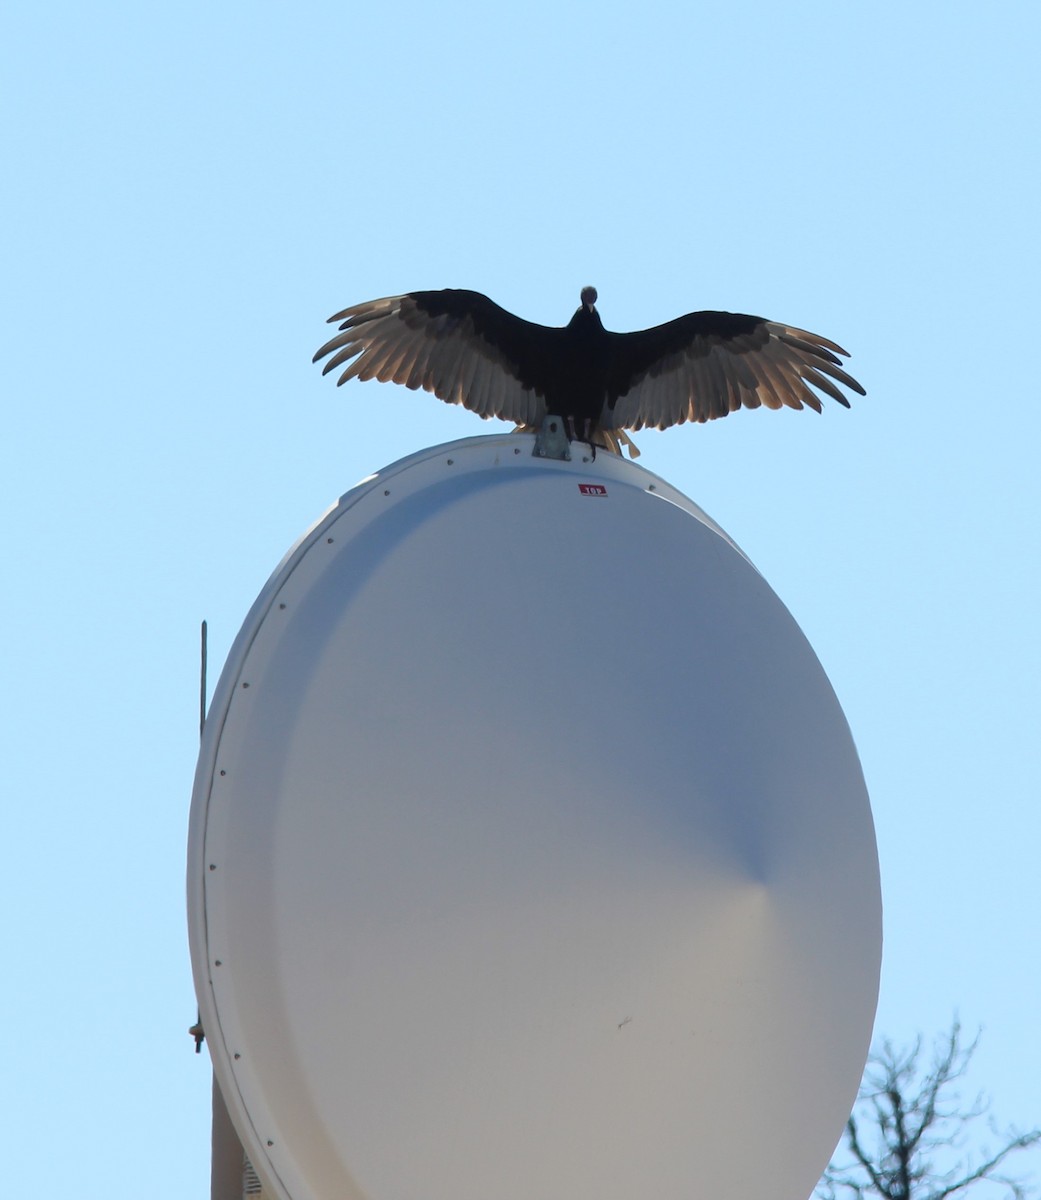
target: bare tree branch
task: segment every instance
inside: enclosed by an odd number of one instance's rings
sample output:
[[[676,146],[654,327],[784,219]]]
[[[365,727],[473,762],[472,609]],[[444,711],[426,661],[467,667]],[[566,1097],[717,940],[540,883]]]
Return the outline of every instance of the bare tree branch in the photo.
[[[1010,1155],[1041,1143],[1041,1128],[1022,1133],[1012,1128],[1000,1131],[991,1123],[991,1132],[1005,1143],[995,1152],[984,1151],[982,1159],[967,1149],[971,1124],[989,1112],[989,1102],[982,1094],[966,1105],[954,1086],[966,1073],[979,1042],[979,1034],[966,1048],[961,1045],[961,1027],[956,1018],[949,1033],[935,1043],[930,1067],[921,1070],[922,1038],[901,1051],[887,1041],[870,1056],[858,1103],[862,1115],[853,1112],[846,1125],[845,1147],[853,1160],[845,1165],[834,1158],[817,1188],[816,1200],[839,1200],[840,1192],[849,1200],[955,1200],[980,1185],[989,1197],[999,1188],[1007,1200],[1029,1200],[1035,1193],[1023,1179],[999,1171]]]

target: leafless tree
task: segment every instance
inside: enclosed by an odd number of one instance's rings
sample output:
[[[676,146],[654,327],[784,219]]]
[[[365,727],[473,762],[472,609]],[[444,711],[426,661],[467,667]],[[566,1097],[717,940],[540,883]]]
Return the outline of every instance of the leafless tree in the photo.
[[[897,1049],[887,1040],[870,1055],[857,1105],[846,1126],[844,1141],[814,1194],[818,1200],[945,1200],[971,1191],[981,1200],[1027,1200],[1033,1191],[1022,1178],[1004,1173],[1008,1157],[1041,1141],[1041,1130],[998,1129],[989,1115],[989,1099],[978,1094],[972,1102],[963,1102],[956,1085],[964,1076],[980,1039],[963,1048],[960,1025],[956,1019],[949,1033],[936,1040],[930,1066],[920,1065],[922,1037],[909,1048]],[[980,1137],[980,1120],[988,1132],[990,1145]]]

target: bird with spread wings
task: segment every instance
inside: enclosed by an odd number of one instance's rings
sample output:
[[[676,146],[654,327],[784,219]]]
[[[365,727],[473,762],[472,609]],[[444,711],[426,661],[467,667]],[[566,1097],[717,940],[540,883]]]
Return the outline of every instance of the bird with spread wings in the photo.
[[[327,358],[322,374],[344,367],[338,381],[375,379],[427,390],[446,402],[460,404],[484,418],[496,417],[536,431],[548,416],[560,416],[569,441],[573,438],[620,452],[621,443],[633,446],[624,431],[712,420],[742,408],[822,408],[820,393],[849,408],[849,402],[838,385],[864,396],[864,388],[842,368],[843,348],[818,335],[756,316],[710,311],[694,312],[646,330],[621,334],[605,330],[596,308],[597,290],[584,287],[580,306],[566,327],[548,327],[518,318],[478,292],[456,289],[411,292],[350,307],[330,317],[340,331],[317,351],[314,362]]]

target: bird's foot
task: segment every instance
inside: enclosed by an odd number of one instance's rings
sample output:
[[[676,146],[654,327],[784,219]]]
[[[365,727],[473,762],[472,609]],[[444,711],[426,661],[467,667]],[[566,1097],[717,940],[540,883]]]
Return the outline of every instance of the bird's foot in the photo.
[[[596,444],[593,440],[593,422],[587,418],[583,420],[582,427],[583,436],[580,440],[584,441],[590,448],[591,454],[591,461],[596,461]]]

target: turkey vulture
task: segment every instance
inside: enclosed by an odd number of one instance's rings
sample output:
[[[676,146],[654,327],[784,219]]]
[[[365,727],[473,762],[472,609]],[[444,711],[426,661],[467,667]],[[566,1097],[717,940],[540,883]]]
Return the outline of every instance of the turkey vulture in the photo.
[[[616,333],[605,330],[595,306],[597,290],[584,287],[579,308],[566,327],[545,327],[514,316],[478,292],[453,289],[411,292],[350,307],[329,318],[341,330],[315,353],[314,362],[329,356],[323,374],[347,365],[337,381],[378,379],[430,391],[446,402],[461,404],[484,418],[496,417],[536,430],[547,416],[561,416],[567,436],[617,449],[619,441],[629,442],[622,431],[715,419],[741,408],[823,408],[814,389],[849,407],[836,382],[863,396],[863,387],[841,368],[842,348],[819,335],[754,316],[711,311],[694,312],[641,332]]]

